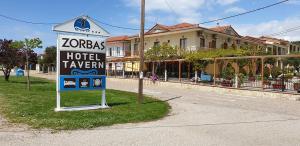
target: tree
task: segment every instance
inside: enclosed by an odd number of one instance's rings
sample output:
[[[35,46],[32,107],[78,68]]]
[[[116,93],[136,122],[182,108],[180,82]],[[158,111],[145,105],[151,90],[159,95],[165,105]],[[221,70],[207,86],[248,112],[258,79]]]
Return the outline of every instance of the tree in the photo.
[[[43,56],[42,63],[40,64],[45,64],[48,68],[48,73],[51,66],[55,66],[56,62],[56,54],[57,56],[56,51],[56,47],[54,46],[49,46],[51,47],[47,47],[45,50],[45,54]]]
[[[38,38],[35,38],[31,39],[25,39],[24,43],[23,41],[24,46],[23,50],[24,50],[26,57],[26,64],[27,80],[27,89],[30,90],[30,82],[29,67],[29,63],[30,59],[29,61],[30,53],[31,53],[33,49],[38,48],[42,48],[41,43],[42,45],[42,41]]]
[[[287,58],[283,60],[283,63],[287,65],[287,64],[294,67],[294,68],[298,73],[300,69],[300,59],[298,58]]]
[[[47,47],[45,50],[44,58],[42,59],[44,59],[43,63],[50,65],[52,64],[56,64],[56,52],[57,54],[56,50],[57,50],[55,46],[49,46],[51,47]]]
[[[9,81],[10,74],[12,69],[16,66],[20,64],[20,60],[21,52],[18,50],[21,49],[17,47],[21,47],[16,45],[16,42],[14,42],[11,40],[2,40],[1,38],[0,43],[0,60],[1,68],[4,74],[5,80],[8,81]]]
[[[176,48],[171,46],[167,43],[163,43],[162,45],[155,46],[148,50],[147,51],[145,54],[146,61],[147,60],[151,61],[155,62],[155,61],[159,63],[168,59],[174,59],[178,57],[177,50]],[[154,74],[156,69],[154,63],[153,64],[153,68],[152,73]]]
[[[207,61],[210,60],[214,59],[212,58],[223,57],[229,57],[240,56],[244,56],[247,52],[246,50],[240,49],[218,49],[214,50],[201,50],[197,51],[189,52],[184,55],[184,58],[188,61],[194,64],[194,69],[196,72],[200,70],[204,70],[211,61]],[[227,64],[226,62],[225,65],[223,68],[225,68]]]

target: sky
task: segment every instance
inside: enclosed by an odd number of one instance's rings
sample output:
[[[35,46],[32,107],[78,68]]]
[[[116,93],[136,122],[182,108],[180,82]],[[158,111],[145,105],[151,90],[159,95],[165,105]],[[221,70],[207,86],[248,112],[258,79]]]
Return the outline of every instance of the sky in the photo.
[[[42,0],[1,0],[0,11],[0,15],[4,15],[28,21],[36,22],[57,23],[61,23],[81,15],[87,15],[102,22],[114,25],[133,28],[139,28],[140,12],[140,0]],[[170,25],[185,22],[197,24],[203,22],[236,14],[261,7],[281,1],[282,0],[146,0],[146,28],[150,28],[157,23],[161,24]],[[290,0],[289,2],[249,14],[221,21],[218,21],[219,25],[231,25],[241,35],[259,36],[272,34],[283,31],[290,28],[300,26],[300,0]],[[36,25],[13,21],[0,17],[0,39],[5,39],[22,40],[26,38],[30,38],[39,37],[43,42],[43,48],[56,44],[56,33],[52,31],[53,25]],[[120,29],[112,27],[99,23],[104,28],[113,36],[138,34],[138,30],[132,30]],[[274,37],[294,41],[300,40],[300,30],[296,31]],[[207,27],[217,26],[217,22],[201,25]],[[36,49],[36,52],[42,53],[44,49]]]

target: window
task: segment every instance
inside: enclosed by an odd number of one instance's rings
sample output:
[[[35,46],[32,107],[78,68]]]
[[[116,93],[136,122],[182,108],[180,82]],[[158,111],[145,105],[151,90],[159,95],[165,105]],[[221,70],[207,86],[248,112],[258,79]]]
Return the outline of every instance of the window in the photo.
[[[116,52],[117,56],[121,56],[120,51],[120,47],[115,48],[117,49]]]
[[[205,39],[204,38],[200,38],[200,47],[203,48],[205,47]]]
[[[215,50],[216,46],[216,40],[212,40],[209,45],[209,48],[214,48]]]
[[[134,55],[139,55],[138,44],[139,43],[135,43],[134,46]]]
[[[231,48],[236,49],[237,48],[236,44],[233,44],[232,43]]]
[[[268,47],[267,50],[268,53],[272,54],[273,52],[273,49],[270,47]],[[273,55],[274,55],[275,54],[273,54]]]
[[[228,44],[225,42],[223,45],[223,49],[228,49]]]
[[[109,48],[109,56],[112,56],[112,48]]]
[[[187,49],[187,39],[186,38],[182,38],[181,40],[180,38],[180,49],[185,49],[183,50]]]
[[[131,56],[131,46],[130,42],[125,42],[123,46],[123,55],[126,56]]]
[[[155,41],[157,42],[154,42],[154,46],[152,47],[159,47],[160,46],[160,42],[159,41]]]
[[[278,54],[276,55],[282,55],[282,49],[280,48],[278,48]]]

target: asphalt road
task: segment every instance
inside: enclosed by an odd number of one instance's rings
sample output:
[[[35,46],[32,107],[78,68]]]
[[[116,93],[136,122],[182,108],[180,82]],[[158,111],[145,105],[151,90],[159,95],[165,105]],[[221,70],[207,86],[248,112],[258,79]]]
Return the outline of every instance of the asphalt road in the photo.
[[[275,99],[256,97],[248,97],[236,95],[200,92],[195,89],[187,88],[180,88],[171,86],[151,85],[145,86],[145,94],[152,95],[168,101],[172,107],[171,113],[166,117],[157,121],[143,123],[118,125],[87,130],[67,131],[53,132],[49,130],[34,131],[24,126],[12,125],[0,119],[1,126],[0,135],[0,145],[62,145],[66,146],[70,145],[74,146],[81,145],[101,145],[105,146],[112,145],[130,146],[134,145],[139,146],[180,146],[184,145],[191,146],[254,146],[300,146],[300,102],[281,99]],[[137,92],[137,81],[127,81],[112,79],[108,79],[108,88]]]

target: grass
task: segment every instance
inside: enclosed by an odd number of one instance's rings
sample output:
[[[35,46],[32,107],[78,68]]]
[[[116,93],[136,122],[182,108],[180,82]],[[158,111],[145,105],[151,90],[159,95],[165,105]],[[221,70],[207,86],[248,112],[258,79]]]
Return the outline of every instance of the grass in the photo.
[[[103,110],[78,111],[72,112],[53,112],[56,104],[56,87],[54,82],[44,79],[36,78],[32,78],[31,91],[26,91],[26,82],[25,78],[11,77],[9,82],[4,81],[4,77],[0,75],[0,111],[10,122],[17,123],[24,123],[36,129],[48,128],[56,130],[68,130],[92,128],[102,126],[107,126],[115,124],[141,122],[159,119],[167,115],[170,107],[166,102],[161,101],[149,97],[145,97],[145,103],[140,105],[136,103],[136,98],[137,94],[135,93],[113,90],[107,90],[106,92],[108,105],[112,108]],[[101,96],[101,91],[75,91],[71,92],[62,92],[62,106],[93,105],[100,102]]]

